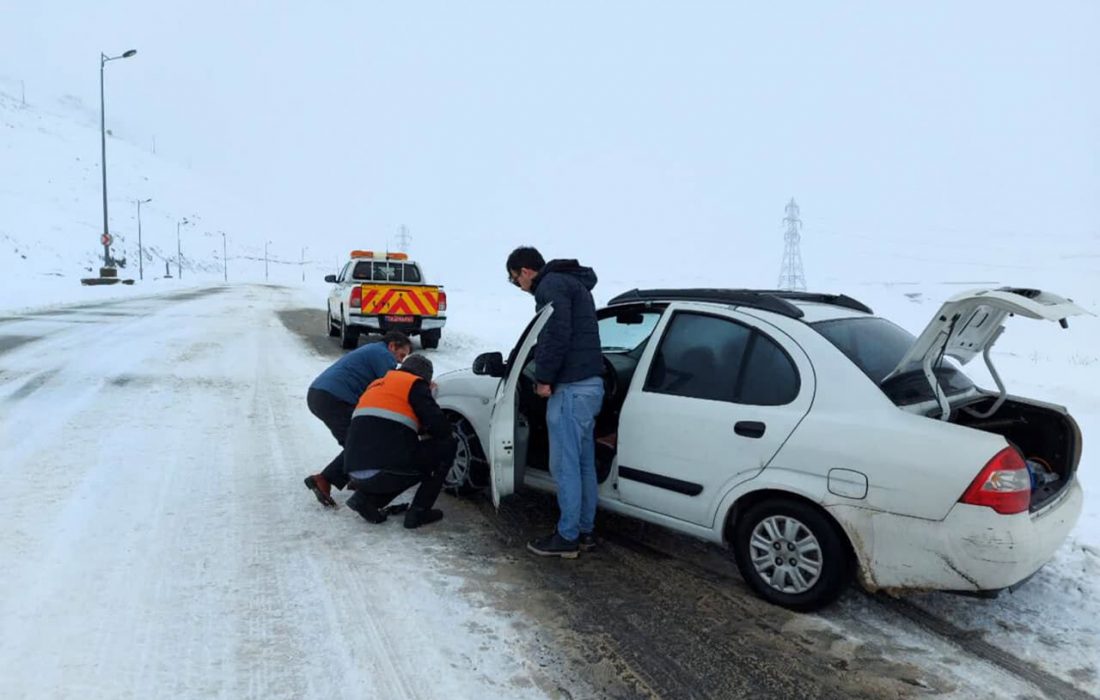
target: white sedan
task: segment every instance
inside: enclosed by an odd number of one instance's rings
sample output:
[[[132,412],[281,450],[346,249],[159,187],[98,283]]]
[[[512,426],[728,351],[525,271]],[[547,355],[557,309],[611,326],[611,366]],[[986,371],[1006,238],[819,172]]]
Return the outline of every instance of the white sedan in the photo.
[[[917,338],[846,295],[707,289],[635,290],[618,296],[598,312],[607,392],[596,430],[600,507],[730,547],[745,581],[764,599],[797,610],[813,610],[835,599],[855,574],[868,590],[936,589],[974,592],[1004,589],[1027,579],[1052,557],[1078,519],[1084,496],[1075,475],[1082,447],[1079,427],[1063,407],[1009,395],[988,355],[1009,315],[1066,323],[1067,317],[1088,312],[1066,299],[1038,290],[1001,288],[968,292],[949,299]],[[490,485],[495,504],[521,486],[552,492],[544,402],[533,393],[533,348],[553,308],[545,308],[529,325],[506,362],[500,352],[480,355],[471,369],[440,376],[438,401],[455,423],[461,446],[448,483],[455,488]],[[998,387],[979,389],[959,367],[982,354]]]

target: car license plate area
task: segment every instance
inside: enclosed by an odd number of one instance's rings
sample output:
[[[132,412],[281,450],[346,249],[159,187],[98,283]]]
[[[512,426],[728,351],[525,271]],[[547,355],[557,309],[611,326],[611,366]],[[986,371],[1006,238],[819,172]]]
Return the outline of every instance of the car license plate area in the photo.
[[[415,317],[411,316],[407,316],[387,315],[384,318],[387,323],[396,324],[406,324],[413,323]]]

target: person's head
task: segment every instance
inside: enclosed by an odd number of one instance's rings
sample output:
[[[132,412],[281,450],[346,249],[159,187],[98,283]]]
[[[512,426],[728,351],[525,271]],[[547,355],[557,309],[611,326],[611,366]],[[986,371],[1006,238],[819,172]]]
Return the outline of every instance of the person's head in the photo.
[[[525,291],[532,292],[533,283],[539,272],[545,265],[545,261],[537,249],[527,246],[515,248],[508,257],[506,264],[509,282]]]
[[[383,336],[382,341],[387,347],[398,363],[401,363],[412,351],[412,344],[410,339],[405,333],[398,331],[389,331]]]
[[[409,354],[401,363],[398,367],[397,370],[408,372],[417,376],[430,383],[433,376],[433,364],[426,356],[419,354]]]

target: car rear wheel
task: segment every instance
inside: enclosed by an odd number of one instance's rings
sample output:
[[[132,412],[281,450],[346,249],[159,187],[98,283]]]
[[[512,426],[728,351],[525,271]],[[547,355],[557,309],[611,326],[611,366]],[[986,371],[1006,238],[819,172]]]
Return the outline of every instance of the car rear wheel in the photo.
[[[338,337],[340,334],[340,330],[333,320],[330,309],[326,308],[326,321],[328,336],[331,337]]]
[[[745,580],[756,593],[769,602],[798,611],[812,611],[829,604],[837,598],[851,579],[852,563],[844,537],[837,526],[815,505],[789,498],[772,498],[752,505],[736,522],[732,545],[737,565]]]

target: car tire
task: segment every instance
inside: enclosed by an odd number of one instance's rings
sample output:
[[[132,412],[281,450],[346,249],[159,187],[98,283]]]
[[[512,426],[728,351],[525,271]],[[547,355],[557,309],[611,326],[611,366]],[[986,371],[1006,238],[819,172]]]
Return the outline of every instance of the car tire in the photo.
[[[353,349],[357,347],[361,330],[347,323],[346,319],[342,319],[340,327],[340,344],[343,349]]]
[[[428,331],[423,331],[420,336],[420,342],[423,349],[433,349],[438,348],[441,337],[441,330],[430,330]]]
[[[328,336],[331,337],[338,337],[340,334],[340,329],[334,322],[329,309],[326,309],[326,321]]]
[[[453,433],[457,443],[455,459],[444,481],[444,490],[456,496],[469,496],[481,492],[488,483],[488,464],[475,431],[470,423],[460,415],[448,414],[453,428]]]
[[[844,590],[852,578],[852,561],[845,537],[836,524],[814,505],[791,498],[771,498],[752,505],[738,518],[734,528],[732,546],[736,562],[743,578],[758,595],[771,603],[800,612],[817,610],[833,602]]]

